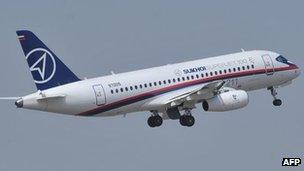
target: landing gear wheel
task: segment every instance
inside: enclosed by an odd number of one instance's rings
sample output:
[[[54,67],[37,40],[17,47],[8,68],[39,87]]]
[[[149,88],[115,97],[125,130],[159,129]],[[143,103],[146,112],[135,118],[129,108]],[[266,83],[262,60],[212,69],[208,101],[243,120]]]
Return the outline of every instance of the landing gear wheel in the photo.
[[[157,126],[158,127],[162,125],[163,121],[162,117],[158,115],[154,116],[154,122],[155,126]]]
[[[153,121],[153,116],[150,116],[147,121],[148,125],[153,128],[154,126],[155,128],[154,119]]]
[[[187,115],[181,115],[179,121],[182,126],[186,126],[187,122]]]
[[[184,126],[190,127],[194,125],[195,121],[194,117],[191,115],[182,115],[180,118],[180,123],[183,127]]]
[[[281,106],[282,105],[282,101],[280,99],[276,99],[273,101],[273,105],[276,106]]]
[[[194,125],[195,121],[195,119],[192,115],[188,115],[190,116],[187,116],[187,122],[186,126],[190,127]]]
[[[274,98],[273,103],[274,106],[281,106],[282,105],[282,101],[283,100],[277,99],[277,94],[278,94],[275,88],[274,87],[270,87],[268,88],[271,92],[271,94],[273,97]]]
[[[163,121],[162,117],[158,115],[154,115],[156,116],[150,116],[147,121],[148,125],[153,128],[154,127],[158,127],[162,125]]]

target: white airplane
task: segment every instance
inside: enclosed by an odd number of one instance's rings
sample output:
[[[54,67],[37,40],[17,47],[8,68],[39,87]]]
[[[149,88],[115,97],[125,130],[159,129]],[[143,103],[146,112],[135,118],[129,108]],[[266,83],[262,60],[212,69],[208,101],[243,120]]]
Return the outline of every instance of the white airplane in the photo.
[[[276,89],[281,86],[289,85],[293,80],[300,75],[300,68],[276,52],[258,50],[252,51],[244,51],[237,53],[180,63],[123,73],[109,75],[101,77],[81,80],[40,40],[31,32],[26,30],[19,30],[17,34],[38,91],[34,93],[21,97],[7,97],[1,99],[16,99],[15,104],[18,108],[22,108],[57,113],[80,116],[99,116],[104,117],[108,116],[125,115],[126,113],[142,111],[150,111],[151,115],[147,120],[149,127],[157,127],[162,125],[164,119],[169,119],[178,120],[182,126],[193,126],[195,121],[190,111],[199,103],[205,111],[218,112],[233,110],[245,107],[249,103],[248,91],[260,89],[269,89],[273,98],[273,105],[278,106],[282,104],[281,100],[277,98],[277,93]]]

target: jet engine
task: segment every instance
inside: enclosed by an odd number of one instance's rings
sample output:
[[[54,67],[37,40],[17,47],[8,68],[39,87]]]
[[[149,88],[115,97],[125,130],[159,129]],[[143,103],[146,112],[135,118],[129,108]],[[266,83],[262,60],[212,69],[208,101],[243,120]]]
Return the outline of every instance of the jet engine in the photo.
[[[202,105],[204,110],[206,111],[221,112],[226,111],[233,110],[245,107],[248,104],[249,100],[248,95],[245,91],[241,90],[234,90],[232,91],[224,92],[217,95],[210,99],[206,100],[203,101]]]

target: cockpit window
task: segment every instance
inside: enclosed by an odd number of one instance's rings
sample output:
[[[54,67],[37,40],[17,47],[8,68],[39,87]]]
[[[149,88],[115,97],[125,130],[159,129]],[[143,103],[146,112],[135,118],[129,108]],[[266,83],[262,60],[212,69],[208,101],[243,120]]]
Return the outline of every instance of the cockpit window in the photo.
[[[279,62],[281,62],[287,64],[288,64],[288,60],[284,57],[282,56],[280,56],[275,59]]]

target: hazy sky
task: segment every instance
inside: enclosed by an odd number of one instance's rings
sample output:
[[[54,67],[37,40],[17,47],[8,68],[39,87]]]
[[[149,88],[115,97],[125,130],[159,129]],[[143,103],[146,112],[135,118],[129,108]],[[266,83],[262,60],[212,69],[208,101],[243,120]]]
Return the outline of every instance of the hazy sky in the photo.
[[[16,29],[28,29],[34,32],[80,77],[93,77],[108,74],[112,70],[120,72],[236,52],[243,48],[247,50],[260,49],[272,50],[282,54],[303,68],[304,62],[304,21],[304,1],[267,0],[249,1],[222,1],[212,0],[208,1],[160,0],[116,1],[118,0],[92,1],[54,0],[45,2],[29,0],[19,2],[12,0],[0,3],[0,59],[0,73],[1,83],[0,96],[20,96],[34,92],[36,89],[15,33]],[[179,125],[178,121],[165,121],[161,128],[152,129],[147,126],[146,121],[150,114],[146,112],[131,114],[126,117],[100,118],[83,118],[33,111],[16,109],[12,102],[0,101],[0,170],[10,171],[31,170],[29,171],[78,170],[122,170],[126,171],[159,170],[250,170],[290,170],[281,166],[282,157],[301,157],[304,161],[304,115],[302,110],[304,81],[303,74],[292,85],[279,89],[279,96],[283,101],[283,107],[273,107],[271,94],[265,90],[250,93],[250,105],[240,110],[222,113],[204,112],[199,104],[194,112],[196,123],[194,127],[186,128]],[[303,170],[303,165],[300,167],[291,170]]]

